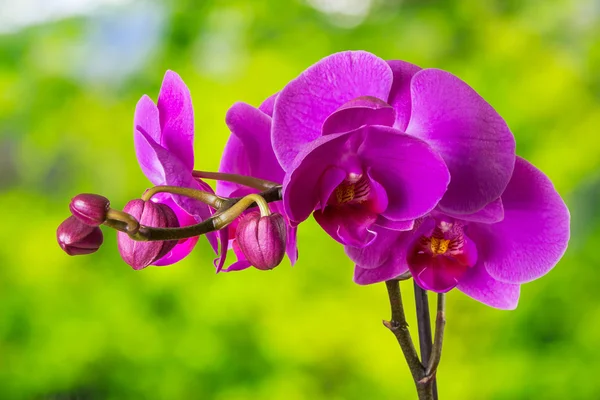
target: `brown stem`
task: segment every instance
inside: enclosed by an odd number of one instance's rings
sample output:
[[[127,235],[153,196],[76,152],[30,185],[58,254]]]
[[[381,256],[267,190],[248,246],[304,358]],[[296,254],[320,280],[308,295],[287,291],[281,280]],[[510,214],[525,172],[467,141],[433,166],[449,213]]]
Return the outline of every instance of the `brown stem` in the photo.
[[[245,203],[243,209],[256,206],[256,202],[245,200],[245,196],[236,198],[224,199],[221,206],[213,216],[199,223],[194,225],[176,228],[158,228],[139,225],[139,230],[133,232],[127,229],[128,224],[124,223],[122,220],[132,218],[137,224],[137,220],[128,214],[123,212],[119,211],[119,217],[115,219],[108,218],[104,225],[129,234],[132,239],[140,241],[152,241],[177,240],[202,235],[223,228],[229,221],[224,215],[239,202],[243,200]],[[259,194],[267,203],[281,200],[281,186],[276,186]],[[240,211],[237,209],[234,213]]]
[[[142,195],[142,200],[149,201],[155,194],[163,192],[181,195],[198,200],[216,209],[218,209],[222,204],[226,200],[212,193],[206,192],[199,190],[175,186],[168,186],[164,185],[162,186],[156,186],[149,189]]]
[[[423,289],[414,282],[414,290],[419,338],[420,351],[422,360],[430,360],[432,352],[432,335],[427,291]],[[430,387],[433,395],[433,400],[438,400],[437,389],[437,385],[435,376],[426,376],[424,380],[421,383]]]
[[[436,327],[432,350],[426,370],[426,376],[435,376],[441,357],[444,334],[445,322],[446,324],[445,315],[445,293],[439,293],[438,296],[437,304]]]
[[[425,376],[425,369],[418,356],[411,337],[403,308],[399,282],[398,280],[388,280],[386,283],[392,314],[390,321],[383,321],[383,323],[395,336],[401,348],[416,386],[418,397],[421,400],[432,400],[433,396],[430,385],[419,383]]]
[[[236,174],[214,172],[200,171],[194,170],[192,173],[194,177],[199,178],[219,180],[224,181],[237,183],[253,188],[260,190],[267,190],[281,185],[277,183],[260,179],[254,177]]]

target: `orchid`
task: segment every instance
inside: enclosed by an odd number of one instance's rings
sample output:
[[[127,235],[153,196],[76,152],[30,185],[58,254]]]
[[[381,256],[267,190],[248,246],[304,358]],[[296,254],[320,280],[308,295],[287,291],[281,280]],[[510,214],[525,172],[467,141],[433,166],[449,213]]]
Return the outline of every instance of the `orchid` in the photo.
[[[156,105],[148,96],[144,95],[136,105],[134,120],[134,139],[136,155],[142,171],[154,185],[169,185],[212,192],[210,186],[193,176],[194,156],[193,146],[194,132],[193,109],[189,90],[179,75],[172,71],[166,71]],[[175,212],[180,226],[191,225],[210,216],[212,212],[207,205],[197,200],[173,194],[159,194],[152,199],[166,205]],[[175,263],[188,255],[197,243],[198,237],[192,237],[181,241],[169,252],[153,263],[153,265],[167,265]],[[215,234],[210,232],[207,237],[214,249],[217,245]],[[123,240],[131,240],[124,236]]]
[[[230,173],[250,176],[279,184],[283,183],[284,173],[276,158],[270,143],[271,121],[276,94],[265,100],[258,109],[244,103],[236,103],[228,110],[225,121],[231,132],[224,150],[219,171],[223,173]],[[221,244],[221,257],[215,261],[218,272],[222,270],[226,272],[246,269],[251,265],[237,243],[236,235],[239,219],[234,221],[226,228],[218,232]],[[236,182],[218,181],[217,186],[217,194],[223,196],[243,196],[259,191]],[[288,219],[284,217],[286,224],[286,252],[293,266],[296,262],[297,256],[296,233],[297,228],[291,226]],[[238,260],[227,268],[223,269],[227,251],[230,245],[233,249]],[[273,213],[283,214],[281,202],[271,202],[269,207]]]
[[[400,230],[411,229],[413,220],[429,212],[436,206],[444,212],[454,215],[470,214],[479,211],[502,194],[512,174],[515,160],[515,144],[513,136],[503,120],[477,93],[462,81],[445,71],[421,68],[402,61],[385,61],[365,51],[348,51],[326,57],[305,71],[282,90],[275,103],[273,119],[272,139],[276,157],[287,174],[284,183],[284,203],[287,214],[294,223],[303,222],[313,211],[317,221],[333,238],[346,245],[364,247],[376,238],[376,226]]]
[[[467,295],[489,306],[504,309],[516,309],[520,292],[520,285],[543,276],[553,268],[566,250],[569,237],[569,211],[549,179],[539,170],[518,156],[513,175],[502,196],[479,212],[457,218],[436,211],[419,220],[412,231],[400,232],[380,229],[378,237],[372,245],[364,249],[346,247],[346,252],[357,264],[354,277],[358,284],[369,284],[389,280],[409,271],[418,285],[425,289],[440,293],[446,292],[455,287]]]
[[[256,108],[240,101],[229,109],[224,120],[230,132],[218,172],[194,171],[192,96],[180,77],[172,71],[166,72],[156,104],[146,95],[136,105],[134,121],[135,151],[143,173],[155,185],[120,211],[112,208],[108,199],[91,193],[74,196],[69,208],[72,214],[57,229],[57,242],[69,256],[93,253],[104,243],[100,225],[116,229],[121,257],[135,269],[175,263],[190,253],[200,236],[205,234],[215,250],[220,241],[219,257],[214,262],[217,272],[275,268],[287,254],[293,266],[297,259],[296,227],[312,215],[327,234],[345,246],[346,254],[355,262],[354,281],[361,286],[385,281],[393,318],[383,323],[396,337],[409,366],[420,399],[435,399],[435,376],[440,361],[445,322],[445,294],[455,288],[481,303],[500,309],[514,309],[518,303],[521,285],[549,273],[566,251],[570,233],[570,212],[547,176],[523,158],[516,156],[515,139],[501,116],[467,84],[446,71],[422,68],[403,61],[386,61],[364,51],[346,51],[322,59]],[[405,317],[399,281],[412,278],[414,283],[421,357],[417,355]],[[437,292],[436,326],[433,341],[426,291]],[[230,247],[238,260],[224,269]],[[202,179],[217,179],[216,193]]]

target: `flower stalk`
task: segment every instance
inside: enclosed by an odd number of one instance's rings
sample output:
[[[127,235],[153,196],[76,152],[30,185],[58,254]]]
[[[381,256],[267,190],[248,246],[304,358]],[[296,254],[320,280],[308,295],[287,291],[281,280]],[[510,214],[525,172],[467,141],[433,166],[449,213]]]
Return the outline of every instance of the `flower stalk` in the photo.
[[[281,186],[275,186],[258,194],[252,194],[244,197],[228,198],[222,198],[202,191],[165,186],[158,186],[147,191],[143,197],[146,199],[159,192],[171,193],[191,197],[197,199],[203,198],[209,201],[215,200],[215,204],[219,204],[215,214],[199,223],[198,224],[176,228],[159,228],[140,225],[136,219],[127,213],[113,209],[109,210],[104,225],[128,234],[131,239],[139,241],[154,241],[179,240],[201,235],[221,229],[228,225],[244,211],[249,208],[257,206],[262,210],[268,210],[267,203],[281,200]],[[209,200],[213,195],[214,199]]]
[[[390,321],[383,321],[383,323],[395,336],[400,346],[409,368],[415,384],[419,400],[432,400],[437,399],[437,390],[434,385],[436,371],[440,361],[445,323],[445,294],[438,295],[435,339],[428,349],[426,349],[428,356],[426,365],[420,360],[413,343],[404,312],[399,281],[398,279],[385,281],[386,285],[392,314]],[[415,285],[415,295],[423,296],[417,290]],[[421,311],[421,315],[426,314]],[[427,316],[430,314],[427,310]],[[425,299],[427,295],[425,292]]]

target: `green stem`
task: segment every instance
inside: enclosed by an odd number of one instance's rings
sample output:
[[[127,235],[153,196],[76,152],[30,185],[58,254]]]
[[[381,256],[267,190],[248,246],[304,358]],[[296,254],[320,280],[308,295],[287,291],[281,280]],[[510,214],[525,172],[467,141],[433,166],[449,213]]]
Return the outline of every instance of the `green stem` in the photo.
[[[384,325],[394,334],[399,344],[408,365],[416,387],[419,400],[433,400],[433,394],[431,390],[431,385],[419,383],[425,376],[425,369],[418,356],[412,340],[403,308],[399,280],[388,280],[386,283],[392,314],[390,321],[383,321]]]
[[[155,194],[164,192],[174,194],[180,195],[198,200],[216,209],[220,208],[225,200],[215,194],[194,189],[175,186],[169,186],[164,185],[160,186],[156,186],[147,190],[141,197],[143,201],[149,201]]]
[[[129,234],[132,239],[139,241],[153,241],[176,240],[197,236],[221,229],[238,216],[246,209],[257,205],[254,198],[242,197],[237,198],[223,199],[221,206],[213,216],[199,223],[194,225],[176,228],[158,228],[139,225],[139,230],[136,231],[128,230],[128,226],[138,221],[128,214],[120,211],[111,215],[115,218],[108,218],[104,225]],[[281,200],[281,186],[277,186],[260,193],[260,197],[267,203]],[[235,205],[241,202],[239,206],[235,207]],[[233,211],[227,211],[234,207]],[[131,221],[127,224],[123,221]]]
[[[414,292],[416,309],[420,351],[422,360],[430,360],[432,352],[432,336],[428,298],[427,292],[414,282]],[[434,376],[423,383],[431,386],[433,394],[433,400],[437,400],[437,384]]]
[[[200,178],[217,180],[237,183],[253,188],[260,190],[268,190],[275,187],[280,186],[280,184],[273,182],[256,178],[254,177],[236,174],[224,173],[216,172],[200,171],[194,170],[192,173],[195,178]]]

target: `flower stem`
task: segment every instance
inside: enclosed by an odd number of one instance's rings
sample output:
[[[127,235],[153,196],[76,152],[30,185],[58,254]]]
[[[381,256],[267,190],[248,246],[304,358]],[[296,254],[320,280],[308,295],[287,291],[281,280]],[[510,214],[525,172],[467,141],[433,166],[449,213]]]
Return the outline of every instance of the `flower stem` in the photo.
[[[194,170],[192,173],[195,178],[201,178],[218,180],[237,183],[253,188],[260,190],[267,190],[280,185],[277,183],[248,176],[236,174],[224,173],[216,172],[200,171]]]
[[[176,240],[197,236],[221,229],[234,219],[246,209],[257,205],[253,197],[239,197],[235,198],[223,199],[221,206],[213,216],[197,224],[178,228],[157,228],[139,225],[139,229],[132,232],[128,227],[133,227],[137,220],[128,214],[120,211],[113,214],[115,218],[108,218],[104,225],[126,233],[133,239],[139,241],[153,241]],[[275,186],[259,194],[262,199],[267,203],[281,200],[281,186]]]
[[[442,346],[444,334],[445,322],[446,324],[445,315],[445,293],[439,293],[438,296],[435,335],[432,350],[426,370],[426,376],[434,376],[441,359]]]
[[[182,187],[161,185],[162,186],[156,186],[149,189],[141,196],[142,200],[149,201],[155,194],[164,192],[167,193],[175,194],[184,196],[198,200],[216,209],[218,209],[224,203],[224,199],[212,193],[194,189]]]
[[[427,292],[414,282],[414,290],[419,338],[419,345],[422,360],[430,360],[432,353],[432,336],[428,298]],[[437,391],[437,384],[434,376],[428,380],[427,384],[431,385],[433,394],[433,399],[438,400]]]
[[[420,383],[425,376],[425,369],[418,356],[412,340],[403,308],[399,280],[388,280],[386,283],[392,314],[390,321],[383,321],[383,323],[395,336],[401,348],[408,365],[416,387],[419,400],[433,400],[432,386],[427,383]]]

